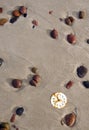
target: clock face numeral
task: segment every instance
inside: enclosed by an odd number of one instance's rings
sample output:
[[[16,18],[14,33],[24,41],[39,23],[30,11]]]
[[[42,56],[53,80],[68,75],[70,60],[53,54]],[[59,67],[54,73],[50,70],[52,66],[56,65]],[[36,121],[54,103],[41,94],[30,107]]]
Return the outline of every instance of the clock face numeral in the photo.
[[[51,96],[51,103],[53,106],[54,107],[59,109],[63,108],[66,104],[67,102],[67,98],[63,93],[59,92],[56,93]]]

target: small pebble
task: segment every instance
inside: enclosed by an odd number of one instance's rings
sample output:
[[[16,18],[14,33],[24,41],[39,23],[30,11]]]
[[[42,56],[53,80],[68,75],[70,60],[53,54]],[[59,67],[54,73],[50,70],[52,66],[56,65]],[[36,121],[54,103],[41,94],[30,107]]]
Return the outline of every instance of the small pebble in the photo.
[[[36,81],[32,79],[30,82],[30,86],[31,85],[36,87],[37,86],[37,82]]]
[[[21,88],[22,86],[22,80],[18,79],[13,79],[12,82],[12,86],[15,88]]]
[[[0,13],[4,12],[3,11],[3,8],[1,6],[0,8]]]
[[[73,45],[77,44],[76,43],[76,35],[71,33],[72,34],[68,34],[67,37],[67,41]]]
[[[25,17],[27,17],[27,13],[26,13],[22,15]]]
[[[36,67],[32,67],[31,70],[33,73],[37,73],[37,68]]]
[[[35,83],[39,83],[41,79],[40,75],[34,75],[32,79],[35,81],[37,82]]]
[[[82,84],[83,84],[85,88],[89,88],[89,81],[83,81]]]
[[[13,16],[18,17],[22,14],[17,10],[14,10],[12,13]]]
[[[69,81],[66,85],[67,90],[68,89],[72,87],[73,83],[73,81]]]
[[[12,24],[17,21],[18,17],[13,17],[10,19],[10,23],[12,23]]]
[[[10,121],[10,122],[14,122],[15,120],[16,114],[12,114]]]
[[[27,14],[27,8],[25,6],[21,6],[19,10],[21,14]]]
[[[11,128],[10,129],[10,124],[7,122],[0,122],[0,130],[10,130]]]
[[[1,57],[0,59],[0,65],[1,67],[4,61]]]
[[[0,21],[0,26],[3,26],[6,22],[7,24],[8,19],[6,18],[1,18]]]
[[[16,113],[19,117],[20,116],[23,114],[24,110],[24,108],[22,107],[20,107],[16,109]]]
[[[68,16],[70,17],[65,18],[65,23],[68,25],[72,26],[75,20],[74,19],[72,16]]]
[[[87,39],[87,43],[89,44],[89,39]]]
[[[58,31],[55,29],[54,29],[50,32],[50,36],[55,39],[59,38],[58,37]]]
[[[85,11],[79,11],[79,17],[80,19],[84,19],[85,17]]]
[[[53,12],[53,10],[51,10],[50,9],[49,14],[52,14]]]
[[[78,77],[82,78],[86,75],[87,71],[88,71],[86,67],[82,65],[83,66],[81,66],[77,68],[77,73]]]

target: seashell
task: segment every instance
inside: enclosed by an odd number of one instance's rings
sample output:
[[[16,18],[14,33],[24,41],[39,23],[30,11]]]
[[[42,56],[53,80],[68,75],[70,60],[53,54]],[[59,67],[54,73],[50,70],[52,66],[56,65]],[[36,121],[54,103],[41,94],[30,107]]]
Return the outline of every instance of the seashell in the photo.
[[[12,23],[12,24],[17,21],[18,17],[13,17],[10,19],[10,23]]]
[[[25,6],[21,6],[19,10],[21,14],[27,14],[27,8]]]
[[[86,67],[82,65],[83,66],[79,66],[77,69],[77,74],[79,78],[83,78],[86,74],[88,70],[87,69]]]
[[[7,122],[1,122],[0,125],[0,130],[10,130],[10,124]]]
[[[85,11],[79,11],[79,17],[80,19],[84,19],[86,14],[85,15]]]
[[[22,86],[22,80],[18,79],[13,79],[12,82],[12,86],[16,88],[21,88]]]
[[[12,114],[10,121],[10,122],[14,122],[15,120],[16,114]]]
[[[4,61],[1,57],[0,60],[0,67]]]
[[[32,79],[35,81],[36,81],[36,83],[40,82],[41,78],[40,75],[34,75]]]
[[[64,123],[68,126],[70,127],[74,126],[74,125],[76,121],[76,115],[73,111],[72,113],[65,115],[64,119]]]
[[[21,116],[23,114],[24,110],[24,108],[22,107],[18,107],[16,110],[16,114],[19,116]]]
[[[74,19],[72,16],[68,16],[70,17],[65,18],[65,23],[68,25],[72,26],[75,20]]]
[[[55,39],[59,38],[58,37],[58,31],[55,29],[53,29],[50,33],[51,37]]]
[[[37,68],[36,67],[32,67],[31,71],[34,73],[37,73]]]
[[[5,18],[1,18],[0,21],[0,25],[3,25],[9,20]]]
[[[71,33],[72,34],[68,34],[67,37],[67,41],[73,45],[76,44],[76,35],[75,35]]]
[[[83,84],[85,88],[89,88],[89,81],[83,81],[82,84]]]
[[[31,85],[36,87],[37,86],[37,82],[36,81],[32,79],[30,82]]]
[[[68,89],[72,87],[73,83],[73,81],[69,81],[66,85],[67,90]]]
[[[20,10],[14,10],[12,13],[13,16],[18,17],[22,14],[18,11]]]
[[[1,6],[0,8],[0,13],[4,12],[3,11],[3,8]]]

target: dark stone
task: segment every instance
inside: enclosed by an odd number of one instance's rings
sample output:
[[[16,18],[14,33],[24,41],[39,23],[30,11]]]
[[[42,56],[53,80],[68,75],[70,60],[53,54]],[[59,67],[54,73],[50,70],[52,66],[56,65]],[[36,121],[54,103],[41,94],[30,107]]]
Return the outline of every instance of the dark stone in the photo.
[[[22,85],[22,80],[18,79],[13,79],[12,82],[12,86],[16,88],[20,88]]]
[[[87,43],[89,44],[89,39],[87,39]]]
[[[17,108],[16,113],[19,117],[20,116],[23,114],[24,110],[24,108],[23,107],[19,107],[20,108]]]
[[[17,21],[18,17],[13,17],[10,19],[10,23],[12,23],[12,24]]]
[[[0,60],[0,67],[4,61],[1,57]]]
[[[82,78],[86,75],[87,71],[88,71],[86,67],[82,66],[81,66],[77,68],[77,73],[78,77]]]
[[[27,13],[26,13],[22,15],[25,17],[27,17]]]
[[[89,81],[83,81],[82,84],[83,84],[85,88],[89,88]]]

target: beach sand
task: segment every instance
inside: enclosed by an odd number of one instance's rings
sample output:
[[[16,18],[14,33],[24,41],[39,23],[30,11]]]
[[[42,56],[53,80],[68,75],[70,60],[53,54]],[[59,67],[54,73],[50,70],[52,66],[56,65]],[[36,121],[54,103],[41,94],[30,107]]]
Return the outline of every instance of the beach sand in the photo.
[[[89,72],[83,78],[79,78],[76,73],[76,68],[83,64],[89,70],[89,46],[86,42],[86,39],[89,39],[89,1],[87,0],[43,0],[10,0],[4,0],[6,1],[0,0],[0,6],[3,7],[3,12],[0,16],[0,18],[8,18],[9,21],[11,17],[11,12],[16,8],[23,5],[27,7],[27,17],[25,18],[21,16],[16,22],[12,24],[8,21],[4,26],[0,26],[0,57],[5,60],[0,68],[0,105],[1,103],[0,110],[0,122],[10,122],[10,118],[14,111],[18,106],[23,106],[25,110],[22,116],[17,116],[14,124],[21,130],[60,130],[71,130],[69,129],[78,130],[89,130],[89,110],[88,112],[89,103],[88,99],[89,97],[89,93],[88,89],[84,88],[81,81],[89,80]],[[57,109],[52,106],[50,101],[51,95],[55,92],[62,92],[67,96],[68,102],[63,109]],[[67,113],[73,112],[76,107],[77,109],[77,121],[74,127],[70,128],[64,125],[62,126],[60,122],[63,116]],[[41,76],[41,80],[40,84],[36,87],[30,85],[29,82],[34,73],[30,72],[32,67],[38,67],[38,72]],[[18,89],[12,87],[11,82],[14,78],[23,79],[22,88]],[[66,38],[69,33],[76,33],[77,41],[75,45],[69,44]],[[69,26],[64,23],[64,21],[60,21],[60,18],[65,19],[69,15],[73,16],[75,20],[73,26]],[[58,39],[54,39],[50,37],[50,31],[55,28],[58,32]],[[78,19],[78,12],[83,9],[86,13],[86,17],[83,19]],[[74,83],[70,89],[66,89],[65,84],[71,79]],[[33,29],[32,19],[38,20],[38,25]],[[53,11],[52,14],[49,14],[49,11]],[[13,130],[15,128],[10,128]]]

